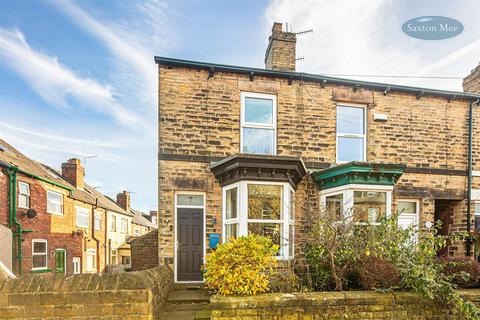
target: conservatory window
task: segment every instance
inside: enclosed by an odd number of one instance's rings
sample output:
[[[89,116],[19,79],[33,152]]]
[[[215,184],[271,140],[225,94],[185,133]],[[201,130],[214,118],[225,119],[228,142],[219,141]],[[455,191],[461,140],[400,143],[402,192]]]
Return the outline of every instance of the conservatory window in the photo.
[[[293,256],[293,234],[294,230],[293,207],[293,190],[288,183],[277,183],[251,182],[243,181],[224,188],[223,192],[224,228],[224,241],[227,241],[233,237],[255,234],[271,238],[274,244],[278,245],[280,249],[278,254],[279,258],[286,259]]]

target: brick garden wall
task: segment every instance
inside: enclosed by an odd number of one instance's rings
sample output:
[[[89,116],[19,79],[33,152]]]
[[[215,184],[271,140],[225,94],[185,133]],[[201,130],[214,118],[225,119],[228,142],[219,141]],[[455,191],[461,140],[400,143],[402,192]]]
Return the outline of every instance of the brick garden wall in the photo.
[[[212,320],[226,320],[230,319],[241,320],[278,320],[282,319],[295,320],[351,319],[360,320],[374,319],[381,320],[387,319],[404,320],[418,319],[427,320],[439,319],[446,320],[461,320],[463,317],[442,306],[424,299],[413,293],[401,292],[387,293],[365,292],[316,292],[314,293],[277,294],[266,294],[253,297],[229,297],[215,296],[211,298]],[[480,290],[462,291],[468,300],[480,305]]]
[[[143,270],[156,267],[159,265],[158,254],[158,230],[154,230],[144,235],[138,237],[130,241],[131,251],[131,267],[132,271],[136,271]]]
[[[157,319],[164,301],[173,288],[173,273],[171,269],[165,266],[138,272],[106,274],[86,274],[67,276],[62,275],[50,276],[26,276],[13,280],[0,282],[0,319],[7,319],[145,319]]]

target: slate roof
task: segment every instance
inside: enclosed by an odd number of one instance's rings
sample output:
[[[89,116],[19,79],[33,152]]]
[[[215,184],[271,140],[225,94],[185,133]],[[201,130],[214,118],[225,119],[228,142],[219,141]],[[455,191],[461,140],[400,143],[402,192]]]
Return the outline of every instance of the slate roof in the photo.
[[[60,172],[48,166],[27,157],[4,140],[0,138],[0,162],[17,166],[21,170],[25,172],[57,183],[71,190],[69,197],[82,202],[92,205],[96,205],[98,200],[98,207],[133,217],[133,213],[127,212],[107,196],[99,192],[85,182],[83,190],[75,187],[62,177]]]
[[[130,211],[133,215],[132,222],[135,224],[141,225],[147,227],[154,229],[156,229],[156,226],[145,217],[145,213],[142,212],[134,209],[130,209]]]

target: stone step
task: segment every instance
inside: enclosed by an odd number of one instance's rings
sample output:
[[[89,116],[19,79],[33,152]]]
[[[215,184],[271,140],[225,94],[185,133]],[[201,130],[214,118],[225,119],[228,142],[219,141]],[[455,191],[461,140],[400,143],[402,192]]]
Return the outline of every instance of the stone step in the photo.
[[[196,303],[169,303],[165,304],[162,308],[162,310],[169,311],[174,311],[195,310],[208,310],[210,305],[209,302],[198,302]]]
[[[204,284],[202,283],[175,283],[174,286],[174,290],[185,290],[183,289],[192,290],[200,290],[204,288]]]
[[[211,317],[211,311],[209,310],[198,310],[200,311],[196,311],[194,319],[197,320],[209,320]]]
[[[162,320],[209,320],[212,313],[208,310],[183,310],[181,311],[166,311],[162,312],[162,314],[160,318]]]
[[[192,290],[185,289],[181,290],[177,290],[173,291],[167,299],[167,303],[173,304],[192,303],[205,302],[209,302],[210,300],[210,295],[206,292],[202,290]]]

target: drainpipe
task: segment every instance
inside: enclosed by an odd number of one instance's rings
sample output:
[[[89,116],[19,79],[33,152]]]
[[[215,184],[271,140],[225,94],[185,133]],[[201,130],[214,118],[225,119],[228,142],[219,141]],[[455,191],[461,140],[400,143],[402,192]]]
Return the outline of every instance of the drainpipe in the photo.
[[[94,206],[92,206],[92,222],[91,224],[92,238],[96,243],[96,249],[97,255],[96,253],[97,265],[97,272],[99,272],[100,268],[100,240],[96,238],[95,231],[95,209],[98,208],[98,198],[96,198],[96,201]]]
[[[12,244],[15,244],[15,240],[17,240],[16,249],[16,255],[15,252],[15,245],[12,245],[12,254],[13,270],[17,270],[17,274],[21,275],[22,273],[23,256],[22,251],[22,234],[28,232],[34,232],[30,229],[23,229],[21,224],[17,220],[16,210],[17,208],[17,179],[18,167],[13,165],[7,165],[6,171],[9,179],[9,189],[8,193],[9,207],[9,227],[12,231]],[[15,226],[15,230],[13,230],[13,226]]]
[[[471,206],[472,184],[472,178],[473,174],[472,163],[472,158],[473,132],[473,106],[480,103],[480,99],[470,103],[469,110],[469,119],[468,152],[468,175],[467,198],[467,228],[468,236],[466,246],[466,255],[469,256],[471,255],[471,241],[472,243],[471,234]]]

